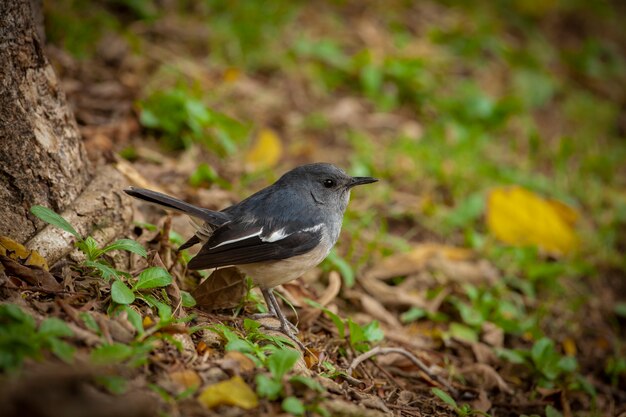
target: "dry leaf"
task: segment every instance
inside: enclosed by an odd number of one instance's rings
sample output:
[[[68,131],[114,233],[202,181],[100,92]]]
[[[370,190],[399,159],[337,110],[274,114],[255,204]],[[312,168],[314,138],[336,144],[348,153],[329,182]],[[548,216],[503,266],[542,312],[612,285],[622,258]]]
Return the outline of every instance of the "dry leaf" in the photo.
[[[458,261],[471,259],[474,256],[471,250],[438,244],[428,243],[418,245],[408,252],[398,254],[387,257],[367,272],[368,277],[376,279],[386,279],[406,275],[414,274],[424,269],[427,265],[429,261],[437,257],[452,261]]]
[[[331,301],[333,301],[338,294],[340,290],[341,286],[341,277],[337,271],[330,271],[328,278],[328,286],[318,300],[318,303],[323,306],[327,306]]]
[[[47,262],[37,251],[28,249],[21,244],[6,236],[0,236],[0,254],[8,257],[13,260],[18,262],[23,265],[40,267],[41,269],[48,270],[49,268]]]
[[[397,287],[392,287],[376,279],[372,278],[368,275],[364,275],[359,281],[367,292],[385,305],[398,306],[413,306],[423,308],[427,308],[428,304],[427,300],[420,295],[414,294],[399,290]]]
[[[63,288],[50,273],[46,270],[36,266],[25,266],[14,260],[6,256],[0,254],[0,263],[4,268],[6,275],[15,277],[31,285],[40,287],[44,290],[53,291],[61,291]]]
[[[283,146],[277,134],[271,129],[264,128],[258,134],[251,149],[249,149],[245,156],[245,163],[249,170],[254,171],[273,167],[277,164],[281,157],[283,152]]]
[[[235,376],[228,380],[217,383],[209,386],[203,390],[198,399],[200,403],[208,408],[212,408],[221,405],[230,405],[239,407],[245,409],[252,409],[258,406],[258,399],[255,393],[240,376]]]
[[[199,375],[193,370],[186,369],[179,371],[174,371],[169,374],[170,379],[175,383],[178,384],[186,389],[200,386],[202,381]]]
[[[393,327],[402,327],[396,316],[389,312],[379,301],[372,297],[364,293],[360,293],[360,299],[363,310],[374,318],[389,325]]]
[[[222,365],[222,369],[230,369],[238,373],[247,373],[253,371],[256,367],[253,361],[249,357],[242,353],[237,351],[228,351],[224,357]]]
[[[479,386],[484,389],[489,390],[496,388],[505,393],[512,394],[513,391],[495,369],[488,365],[483,363],[476,363],[462,368],[460,371],[467,380],[474,386]]]
[[[521,187],[508,187],[506,188],[495,188],[488,195],[486,220],[488,228],[495,237],[506,243],[517,246],[535,245],[553,255],[565,255],[573,252],[578,248],[579,239],[573,227],[579,214],[572,208],[560,202],[543,198]]]
[[[206,311],[212,311],[222,309],[235,307],[239,304],[246,291],[245,277],[236,267],[229,267],[216,270],[191,293],[196,301],[196,307]]]

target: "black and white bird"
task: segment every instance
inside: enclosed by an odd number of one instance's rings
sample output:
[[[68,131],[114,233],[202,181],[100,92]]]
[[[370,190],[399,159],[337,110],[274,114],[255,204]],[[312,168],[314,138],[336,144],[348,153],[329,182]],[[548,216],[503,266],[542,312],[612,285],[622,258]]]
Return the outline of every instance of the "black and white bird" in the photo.
[[[273,293],[272,288],[296,279],[320,263],[327,256],[339,237],[345,211],[349,201],[351,189],[356,186],[374,182],[378,180],[370,177],[353,177],[334,165],[326,163],[315,163],[297,167],[286,173],[273,184],[259,191],[238,203],[218,212],[198,207],[172,197],[148,189],[132,188],[124,190],[127,194],[165,208],[182,212],[196,219],[198,226],[196,234],[179,248],[184,249],[199,243],[203,245],[195,257],[190,260],[188,267],[196,270],[235,266],[243,273],[251,277],[255,284],[259,286],[271,314],[280,320],[280,330],[300,344],[281,311]]]

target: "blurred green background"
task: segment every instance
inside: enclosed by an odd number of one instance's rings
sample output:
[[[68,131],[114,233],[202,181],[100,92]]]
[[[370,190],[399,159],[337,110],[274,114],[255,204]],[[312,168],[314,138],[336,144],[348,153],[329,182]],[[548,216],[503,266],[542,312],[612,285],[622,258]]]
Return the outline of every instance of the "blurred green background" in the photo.
[[[112,68],[122,84],[132,92],[132,112],[141,127],[136,136],[115,146],[124,157],[137,161],[140,143],[145,140],[173,158],[193,151],[195,165],[185,177],[190,188],[218,186],[244,196],[298,163],[326,160],[346,168],[353,175],[374,175],[384,181],[354,195],[344,227],[344,237],[328,264],[341,266],[344,279],[387,256],[405,251],[422,242],[437,242],[470,248],[496,265],[502,273],[496,286],[463,286],[447,297],[441,313],[427,319],[457,324],[458,334],[472,338],[486,321],[494,323],[508,336],[503,358],[525,362],[536,369],[540,385],[568,384],[595,395],[582,371],[618,385],[626,369],[623,340],[626,311],[626,115],[625,4],[619,1],[545,0],[452,1],[160,1],[120,0],[102,1],[60,0],[45,2],[47,39],[87,68]],[[568,224],[579,240],[576,250],[554,254],[541,246],[499,240],[487,224],[489,191],[502,186],[521,186],[540,198],[559,200],[577,218]],[[400,313],[406,322],[424,320],[425,312],[414,309]],[[117,58],[111,47],[123,44],[122,58]],[[520,225],[533,234],[532,222]],[[431,288],[433,298],[443,289]],[[567,340],[576,341],[568,351]]]

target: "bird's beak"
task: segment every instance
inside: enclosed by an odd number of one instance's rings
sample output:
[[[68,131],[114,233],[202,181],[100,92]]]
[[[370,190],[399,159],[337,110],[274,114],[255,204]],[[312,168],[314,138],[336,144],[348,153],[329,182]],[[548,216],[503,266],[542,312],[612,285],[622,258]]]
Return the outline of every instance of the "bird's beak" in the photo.
[[[367,184],[376,182],[379,180],[378,179],[370,177],[352,177],[352,178],[349,184],[348,183],[348,188],[351,188],[355,186]]]

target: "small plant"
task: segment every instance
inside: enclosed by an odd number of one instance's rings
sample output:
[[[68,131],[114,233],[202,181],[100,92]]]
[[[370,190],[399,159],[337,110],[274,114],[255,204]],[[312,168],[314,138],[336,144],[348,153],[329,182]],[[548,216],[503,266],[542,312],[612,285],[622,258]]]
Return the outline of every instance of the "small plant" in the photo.
[[[194,143],[200,143],[211,149],[226,155],[233,154],[237,148],[237,144],[244,140],[249,132],[249,127],[224,114],[211,109],[201,100],[200,93],[183,86],[179,86],[165,91],[157,91],[141,102],[140,122],[145,127],[159,133],[161,139],[166,146],[173,149],[186,149]]]
[[[350,318],[345,320],[313,300],[305,300],[309,305],[320,309],[329,317],[336,327],[340,338],[343,339],[348,335],[348,342],[353,349],[358,352],[364,352],[370,349],[370,343],[382,341],[384,337],[384,333],[380,327],[379,323],[375,320],[365,325],[360,325],[356,323]]]
[[[266,360],[268,355],[280,349],[284,349],[288,346],[294,347],[294,342],[290,339],[286,337],[268,335],[260,331],[260,323],[250,319],[244,319],[244,328],[246,331],[246,338],[240,337],[235,330],[227,326],[220,324],[209,327],[210,330],[222,336],[227,342],[225,348],[226,351],[237,351],[243,353],[247,356],[258,366],[263,366]]]
[[[19,307],[13,304],[1,304],[0,309],[0,371],[14,371],[20,368],[25,358],[41,359],[43,351],[48,350],[65,362],[71,363],[75,349],[61,338],[73,336],[72,330],[62,321],[56,318],[48,318],[43,320],[38,327],[33,317],[26,313]]]
[[[128,273],[113,268],[107,261],[103,259],[103,255],[115,250],[125,250],[136,254],[143,257],[148,256],[145,248],[135,241],[128,239],[120,239],[103,248],[99,248],[97,242],[90,236],[83,239],[73,226],[62,217],[48,208],[36,205],[30,208],[31,213],[45,222],[71,234],[76,238],[76,247],[84,253],[86,258],[82,265],[95,269],[105,280],[118,279],[122,276],[129,277]]]
[[[477,410],[473,410],[469,404],[464,404],[460,406],[457,403],[451,396],[442,390],[438,388],[432,388],[431,390],[433,394],[434,394],[445,403],[451,407],[459,417],[467,417],[477,415],[489,417],[490,415],[484,412]]]
[[[325,391],[323,387],[314,379],[301,375],[292,376],[285,382],[285,377],[288,372],[292,370],[300,355],[298,352],[290,349],[280,349],[271,354],[267,359],[265,363],[269,371],[270,375],[262,374],[257,374],[255,381],[257,385],[257,394],[270,400],[276,400],[283,397],[281,405],[284,411],[295,415],[303,415],[309,409],[314,409],[318,405],[314,403],[309,406],[303,404],[301,400],[292,395],[286,395],[286,382],[295,385],[300,385],[313,392],[321,393]]]

